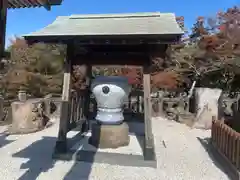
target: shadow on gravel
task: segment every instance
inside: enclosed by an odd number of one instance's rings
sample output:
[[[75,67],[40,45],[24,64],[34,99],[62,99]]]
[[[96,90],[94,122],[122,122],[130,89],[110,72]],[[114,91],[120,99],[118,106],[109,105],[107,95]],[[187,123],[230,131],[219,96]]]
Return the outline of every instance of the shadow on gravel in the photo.
[[[208,154],[211,159],[215,165],[217,167],[228,176],[229,179],[234,179],[234,176],[230,173],[231,171],[228,166],[223,160],[223,158],[219,155],[221,154],[217,153],[213,146],[211,144],[211,138],[204,138],[204,139],[197,137],[197,138]]]
[[[139,144],[141,148],[143,154],[144,152],[144,146],[145,130],[145,126],[143,122],[132,122],[126,121],[127,125],[128,123],[129,129],[129,133],[130,135],[134,135],[136,137]]]
[[[91,174],[92,164],[90,163],[80,162],[76,161],[72,167],[65,176],[63,180],[88,180],[89,178],[90,172]]]
[[[46,172],[52,168],[53,168],[57,160],[52,159],[52,155],[54,151],[55,141],[56,143],[57,138],[53,137],[42,137],[42,139],[33,143],[29,146],[22,150],[12,155],[12,157],[17,158],[25,158],[29,160],[25,163],[21,163],[20,169],[27,169],[27,170],[22,176],[17,179],[19,180],[33,180],[37,179],[40,174],[44,172]],[[63,180],[72,180],[81,178],[85,180],[86,179],[87,180],[91,171],[91,169],[92,163],[85,163],[83,164],[76,162],[68,172]],[[79,140],[79,134],[70,139],[68,139],[69,141],[69,148],[73,147],[71,146],[77,143],[75,142]],[[56,176],[51,178],[56,179]]]
[[[12,155],[12,157],[23,158],[29,159],[26,163],[22,163],[20,167],[20,169],[29,169],[18,179],[21,180],[35,180],[42,172],[46,172],[53,167],[55,163],[52,159],[53,145],[55,144],[56,138],[52,137],[43,137],[42,139],[35,142],[30,145],[24,149]]]
[[[12,142],[13,142],[13,140],[9,140],[5,139],[9,136],[1,133],[0,134],[0,148],[1,148],[6,145]]]

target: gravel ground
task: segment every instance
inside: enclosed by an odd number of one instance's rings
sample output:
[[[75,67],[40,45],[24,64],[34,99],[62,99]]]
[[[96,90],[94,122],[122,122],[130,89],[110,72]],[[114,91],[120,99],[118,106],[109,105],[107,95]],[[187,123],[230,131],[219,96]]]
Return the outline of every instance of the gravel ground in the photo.
[[[3,133],[6,129],[6,126],[0,126],[0,178],[6,180],[33,180],[37,179],[42,180],[54,179],[59,180],[141,180],[227,180],[228,178],[215,164],[213,160],[209,156],[199,139],[204,139],[210,137],[210,131],[190,129],[186,126],[170,121],[165,120],[161,118],[153,118],[153,130],[155,138],[155,143],[158,169],[151,168],[127,167],[113,165],[94,163],[93,164],[81,162],[65,161],[52,161],[51,157],[57,134],[57,123],[52,127],[40,132],[29,135],[13,135],[5,137]],[[136,151],[140,150],[137,144]]]

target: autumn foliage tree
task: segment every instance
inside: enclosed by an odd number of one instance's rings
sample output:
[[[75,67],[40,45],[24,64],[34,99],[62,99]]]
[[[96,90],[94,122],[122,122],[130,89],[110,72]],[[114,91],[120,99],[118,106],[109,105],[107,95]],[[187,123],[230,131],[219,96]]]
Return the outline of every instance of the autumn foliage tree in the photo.
[[[173,45],[169,48],[169,59],[176,63],[172,67],[173,70],[184,77],[189,87],[193,80],[197,80],[197,85],[205,87],[218,87],[227,90],[235,90],[239,89],[239,80],[240,51],[239,47],[240,39],[238,35],[240,32],[240,11],[239,7],[228,8],[227,12],[219,12],[214,18],[198,17],[195,24],[193,26],[190,35],[179,44]]]
[[[0,80],[1,89],[6,98],[12,98],[16,97],[17,93],[20,88],[26,89],[28,93],[35,97],[40,97],[45,95],[48,93],[61,93],[62,81],[62,76],[63,62],[65,50],[63,46],[60,45],[39,43],[31,46],[28,46],[24,40],[20,38],[11,39],[11,45],[9,48],[11,55],[11,59],[8,66],[7,71]]]
[[[218,83],[221,88],[228,90],[235,89],[239,89],[239,84],[237,82],[239,78],[240,68],[240,36],[239,38],[240,30],[240,7],[229,8],[226,12],[218,12],[215,18],[211,18],[205,19],[201,17],[197,20],[198,25],[193,29],[199,33],[195,36],[199,38],[198,45],[200,49],[205,51],[204,57],[207,63],[206,63],[204,71],[205,75],[204,79],[208,78],[211,83],[211,77],[215,77],[214,81]],[[216,81],[216,75],[218,80]]]

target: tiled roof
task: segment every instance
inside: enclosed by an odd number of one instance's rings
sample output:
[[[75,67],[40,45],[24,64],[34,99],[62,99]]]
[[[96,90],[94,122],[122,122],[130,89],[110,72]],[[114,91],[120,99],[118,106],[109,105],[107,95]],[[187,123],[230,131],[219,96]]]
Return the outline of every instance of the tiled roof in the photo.
[[[33,36],[35,37],[58,36],[94,36],[117,35],[180,35],[184,33],[176,21],[176,16],[172,13],[163,13],[155,12],[153,13],[143,13],[121,14],[112,14],[80,15],[62,16],[58,17],[53,23],[38,31],[25,35],[23,37],[29,37]]]

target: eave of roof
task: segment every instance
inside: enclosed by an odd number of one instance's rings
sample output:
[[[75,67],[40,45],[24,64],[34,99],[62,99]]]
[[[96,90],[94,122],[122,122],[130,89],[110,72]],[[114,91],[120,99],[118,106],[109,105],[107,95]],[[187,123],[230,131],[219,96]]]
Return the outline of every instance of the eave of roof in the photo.
[[[57,5],[61,5],[62,1],[63,0],[7,0],[8,2],[8,9],[11,9],[26,8],[43,7],[48,10],[52,9],[51,8],[51,6]]]

